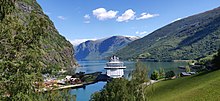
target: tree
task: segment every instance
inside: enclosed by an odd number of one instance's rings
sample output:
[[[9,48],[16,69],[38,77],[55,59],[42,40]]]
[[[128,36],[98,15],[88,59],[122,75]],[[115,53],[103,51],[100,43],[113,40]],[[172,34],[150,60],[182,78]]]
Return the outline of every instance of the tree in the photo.
[[[214,60],[213,58],[212,63],[214,67],[211,68],[215,70],[216,69],[220,69],[220,48],[218,51],[218,54],[214,56]]]
[[[160,76],[158,71],[156,70],[155,69],[151,75],[151,79],[154,80],[158,80]]]
[[[185,68],[186,72],[191,72],[191,70],[189,66],[186,66]]]
[[[139,83],[143,83],[147,81],[148,81],[148,72],[146,68],[147,68],[146,65],[141,62],[137,62],[135,65],[135,68],[132,72],[132,80]]]
[[[144,62],[137,62],[135,66],[135,69],[132,74],[132,80],[130,82],[131,86],[128,88],[133,88],[134,97],[136,101],[145,101],[148,99],[144,96],[146,96],[146,94],[145,90],[146,86],[142,84],[149,81],[147,68],[145,64],[142,63]]]
[[[91,98],[91,101],[127,101],[131,99],[132,99],[131,92],[130,94],[130,89],[128,89],[128,83],[129,81],[123,78],[117,78],[119,79],[114,79],[109,83],[107,83],[102,91],[98,93],[99,92],[94,93]]]
[[[165,76],[165,72],[164,68],[160,68],[159,71],[159,75],[160,77],[158,78],[164,78]]]
[[[165,77],[169,79],[170,79],[175,76],[175,75],[174,71],[169,71],[165,73]]]

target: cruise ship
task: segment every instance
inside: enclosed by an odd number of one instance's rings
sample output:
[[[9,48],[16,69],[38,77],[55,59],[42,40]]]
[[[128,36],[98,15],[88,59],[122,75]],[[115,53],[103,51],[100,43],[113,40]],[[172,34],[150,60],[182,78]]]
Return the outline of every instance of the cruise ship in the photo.
[[[120,78],[124,76],[124,69],[126,69],[126,66],[124,66],[124,63],[120,61],[119,62],[119,58],[115,56],[114,56],[110,58],[109,62],[106,63],[106,67],[103,68],[106,69],[106,73],[109,77],[114,78]]]

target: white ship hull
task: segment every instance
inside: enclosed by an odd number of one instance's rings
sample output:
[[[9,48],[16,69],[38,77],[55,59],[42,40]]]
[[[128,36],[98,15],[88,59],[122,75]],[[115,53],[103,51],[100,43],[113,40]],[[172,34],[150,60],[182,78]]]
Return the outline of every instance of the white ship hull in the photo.
[[[124,73],[123,69],[107,69],[106,72],[107,75],[112,78],[119,78],[123,77]]]

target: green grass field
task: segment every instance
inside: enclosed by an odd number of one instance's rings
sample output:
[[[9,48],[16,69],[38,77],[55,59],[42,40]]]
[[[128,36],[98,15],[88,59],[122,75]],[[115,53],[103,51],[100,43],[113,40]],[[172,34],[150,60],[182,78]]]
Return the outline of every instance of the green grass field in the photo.
[[[147,88],[147,94],[150,101],[220,101],[220,70],[219,70],[211,72],[199,74],[197,75],[186,77],[184,77],[173,80],[162,81],[158,83],[156,83]]]

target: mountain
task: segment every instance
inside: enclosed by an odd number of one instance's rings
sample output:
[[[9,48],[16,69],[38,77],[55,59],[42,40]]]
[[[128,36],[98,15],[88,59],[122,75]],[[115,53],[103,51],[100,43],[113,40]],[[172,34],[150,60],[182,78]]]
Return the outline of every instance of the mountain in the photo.
[[[73,56],[74,52],[71,43],[67,41],[64,37],[60,35],[54,26],[53,22],[49,18],[48,16],[43,13],[42,9],[35,0],[1,0],[0,5],[1,5],[0,12],[0,65],[4,65],[7,63],[13,64],[12,67],[15,67],[19,65],[27,67],[38,67],[36,66],[45,67],[52,67],[67,68],[76,66],[77,64]]]
[[[91,40],[89,40],[80,44],[76,47],[75,48],[76,52],[75,56],[77,60],[97,60],[104,59],[112,55],[113,55],[113,53],[120,49],[124,47],[129,43],[137,39],[139,37],[133,37],[117,36],[113,36],[109,38],[105,38],[93,41]]]
[[[140,58],[157,60],[162,61],[193,59],[198,59],[217,52],[217,51],[220,47],[220,7],[212,10],[208,11],[198,14],[176,21],[161,28],[142,38],[135,41],[131,43],[126,47],[117,52],[118,53],[115,54],[124,59]]]

